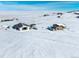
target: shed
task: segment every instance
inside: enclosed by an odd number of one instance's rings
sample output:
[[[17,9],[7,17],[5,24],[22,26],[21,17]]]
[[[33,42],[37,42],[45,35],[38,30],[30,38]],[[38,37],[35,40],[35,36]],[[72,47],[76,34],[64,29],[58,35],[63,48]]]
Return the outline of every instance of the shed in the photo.
[[[48,29],[48,30],[53,31],[56,30],[54,31],[60,30],[64,30],[66,26],[63,24],[54,24],[46,29]]]

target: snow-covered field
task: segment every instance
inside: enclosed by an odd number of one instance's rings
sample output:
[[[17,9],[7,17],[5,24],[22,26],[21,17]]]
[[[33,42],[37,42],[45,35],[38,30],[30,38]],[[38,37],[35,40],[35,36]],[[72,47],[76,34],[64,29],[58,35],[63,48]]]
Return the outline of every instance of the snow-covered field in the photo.
[[[64,58],[62,57],[67,58],[79,58],[79,18],[74,17],[76,16],[76,15],[72,13],[68,13],[64,12],[63,16],[61,18],[57,18],[57,15],[53,14],[53,11],[0,11],[0,20],[2,19],[6,19],[17,18],[20,20],[8,22],[3,22],[1,23],[0,21],[0,58],[11,58],[9,57],[16,58],[37,58],[35,57],[42,58]],[[12,25],[20,22],[23,22],[28,24],[35,23],[38,29],[39,30],[32,30],[25,32],[20,32],[11,28],[7,30],[5,30],[5,27],[9,25],[9,26],[13,26]],[[66,29],[57,31],[50,31],[46,29],[49,26],[54,24],[55,23],[59,24],[64,24],[66,25]],[[43,17],[44,14],[49,14],[49,16]],[[3,29],[1,26],[2,24],[4,27]]]

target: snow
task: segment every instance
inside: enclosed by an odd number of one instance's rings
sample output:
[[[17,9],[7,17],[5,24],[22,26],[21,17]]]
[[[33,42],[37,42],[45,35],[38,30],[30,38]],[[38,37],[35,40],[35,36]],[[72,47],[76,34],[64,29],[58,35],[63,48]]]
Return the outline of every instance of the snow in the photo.
[[[19,19],[18,21],[7,22],[1,23],[0,24],[0,57],[3,58],[11,58],[9,57],[14,58],[38,58],[36,57],[41,58],[78,58],[79,56],[79,26],[78,28],[79,23],[78,18],[75,18],[75,16],[77,16],[72,13],[68,13],[64,12],[64,14],[61,18],[57,18],[57,15],[55,15],[54,16],[53,11],[40,11],[42,12],[38,11],[22,11],[24,12],[20,11],[21,12],[16,11],[12,11],[8,12],[4,11],[5,12],[0,12],[0,19],[1,17],[0,21],[2,19],[10,18],[11,16],[11,18],[15,17]],[[35,23],[37,28],[39,29],[37,30],[33,30],[33,29],[29,31],[25,32],[20,32],[11,28],[7,30],[5,30],[5,27],[9,25],[12,26],[13,24],[20,23],[18,22],[23,22],[28,24]],[[53,24],[55,24],[56,23],[61,24],[65,24],[67,28],[67,29],[62,30],[58,31],[50,31],[46,29],[49,26]],[[49,16],[43,17],[43,14],[45,14],[48,13],[51,15]],[[4,28],[1,27],[2,24]]]

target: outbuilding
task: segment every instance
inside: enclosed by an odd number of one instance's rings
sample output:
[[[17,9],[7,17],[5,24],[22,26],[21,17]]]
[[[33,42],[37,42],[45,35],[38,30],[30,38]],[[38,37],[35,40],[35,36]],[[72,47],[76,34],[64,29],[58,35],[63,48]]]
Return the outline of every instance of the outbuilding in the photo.
[[[51,31],[63,30],[67,27],[63,24],[52,24],[54,25],[47,28],[47,29]]]

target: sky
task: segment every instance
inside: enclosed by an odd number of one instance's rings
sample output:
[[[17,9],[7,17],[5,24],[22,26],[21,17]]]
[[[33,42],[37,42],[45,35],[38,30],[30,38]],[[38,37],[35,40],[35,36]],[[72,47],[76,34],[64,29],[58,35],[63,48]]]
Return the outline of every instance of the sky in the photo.
[[[47,11],[45,10],[54,11],[68,11],[79,10],[79,1],[0,1],[0,10],[8,10],[6,11],[10,10],[8,11],[13,10],[27,11],[38,11],[42,10]]]

